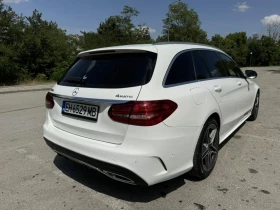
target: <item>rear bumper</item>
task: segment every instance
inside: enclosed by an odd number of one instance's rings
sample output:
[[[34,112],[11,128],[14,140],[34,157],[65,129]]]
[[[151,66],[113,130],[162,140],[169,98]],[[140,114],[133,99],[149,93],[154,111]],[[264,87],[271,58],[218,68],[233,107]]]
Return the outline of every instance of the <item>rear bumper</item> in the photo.
[[[93,159],[77,153],[62,147],[49,141],[48,139],[44,138],[44,139],[49,147],[50,147],[56,152],[61,155],[74,161],[87,166],[96,170],[113,179],[129,184],[133,184],[147,186],[148,184],[141,178],[132,172],[127,169],[123,168],[119,166]]]
[[[202,127],[169,127],[162,123],[156,126],[147,127],[129,126],[123,143],[119,145],[108,143],[86,138],[69,133],[55,127],[52,123],[47,113],[47,119],[44,125],[44,137],[47,143],[54,151],[75,161],[88,166],[118,181],[125,182],[129,184],[151,185],[171,179],[187,172],[193,167],[193,156],[198,137]]]

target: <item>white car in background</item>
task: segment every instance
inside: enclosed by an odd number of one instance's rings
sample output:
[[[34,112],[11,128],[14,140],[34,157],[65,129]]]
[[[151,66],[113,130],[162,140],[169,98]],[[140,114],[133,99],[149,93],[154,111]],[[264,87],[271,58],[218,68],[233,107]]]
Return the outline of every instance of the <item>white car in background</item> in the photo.
[[[130,184],[151,185],[168,180],[188,172],[202,179],[207,177],[213,171],[218,155],[219,145],[247,119],[253,120],[257,118],[259,106],[259,87],[250,79],[257,78],[257,73],[248,69],[245,76],[233,60],[221,50],[209,46],[191,43],[155,43],[157,44],[119,46],[92,50],[80,53],[74,63],[58,82],[48,93],[46,97],[47,116],[44,126],[44,138],[47,144],[57,153],[70,159],[90,167],[113,179]]]

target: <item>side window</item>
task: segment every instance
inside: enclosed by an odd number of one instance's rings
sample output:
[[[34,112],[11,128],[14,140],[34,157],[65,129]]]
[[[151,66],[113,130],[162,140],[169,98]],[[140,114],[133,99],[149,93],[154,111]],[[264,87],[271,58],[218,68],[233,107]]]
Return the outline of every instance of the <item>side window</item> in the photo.
[[[165,83],[165,85],[170,85],[175,84],[182,83],[195,80],[195,76],[193,63],[192,56],[191,52],[184,52],[177,57],[173,63],[170,69],[167,77]]]
[[[230,75],[231,76],[240,77],[244,77],[243,73],[242,72],[236,64],[231,58],[226,55],[222,53],[219,53],[219,55],[223,61],[225,67],[227,68]]]
[[[196,73],[198,81],[199,80],[204,79],[211,78],[211,74],[207,67],[205,62],[201,55],[200,55],[199,51],[193,51],[193,56],[195,68]]]
[[[199,51],[205,62],[207,67],[211,74],[214,78],[220,77],[224,77],[228,76],[228,74],[226,70],[223,65],[222,60],[220,60],[220,59],[216,53],[217,52],[206,50],[201,50]]]

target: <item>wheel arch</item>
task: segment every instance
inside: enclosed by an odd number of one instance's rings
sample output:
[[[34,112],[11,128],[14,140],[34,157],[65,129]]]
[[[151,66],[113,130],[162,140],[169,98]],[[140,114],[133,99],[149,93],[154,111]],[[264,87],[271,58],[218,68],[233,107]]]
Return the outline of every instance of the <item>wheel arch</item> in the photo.
[[[209,119],[214,118],[216,120],[220,128],[221,124],[221,122],[220,115],[216,112],[215,112],[213,113],[207,118],[206,123]]]

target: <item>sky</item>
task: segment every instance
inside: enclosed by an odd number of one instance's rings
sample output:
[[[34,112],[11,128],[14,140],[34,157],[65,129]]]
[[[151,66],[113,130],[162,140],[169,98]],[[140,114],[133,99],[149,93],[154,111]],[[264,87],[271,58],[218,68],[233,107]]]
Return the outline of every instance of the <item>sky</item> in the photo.
[[[79,33],[81,31],[95,31],[99,24],[112,15],[119,15],[125,5],[131,6],[140,12],[139,16],[132,19],[135,25],[142,24],[146,24],[150,29],[151,36],[155,38],[162,33],[162,20],[165,16],[168,10],[168,5],[175,0],[3,0],[5,4],[10,5],[16,12],[25,16],[30,16],[35,8],[43,14],[43,19],[56,21],[60,28],[66,29],[69,34]],[[207,32],[209,39],[215,34],[219,34],[225,36],[230,33],[245,31],[250,36],[255,33],[263,34],[266,32],[265,27],[268,23],[275,22],[280,22],[280,0],[247,0],[246,2],[231,0],[180,0],[186,3],[198,13],[202,25],[200,26]]]

